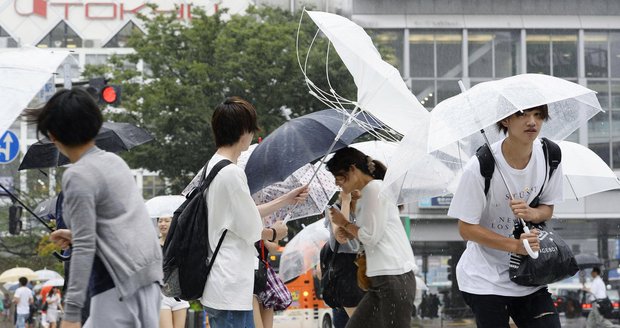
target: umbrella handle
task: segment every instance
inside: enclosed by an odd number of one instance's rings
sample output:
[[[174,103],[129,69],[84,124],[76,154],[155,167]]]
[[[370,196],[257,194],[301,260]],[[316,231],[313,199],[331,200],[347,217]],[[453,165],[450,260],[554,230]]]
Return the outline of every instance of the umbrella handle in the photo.
[[[523,244],[527,252],[531,258],[536,259],[539,257],[539,253],[538,251],[534,252],[531,247],[528,240],[527,239],[523,239]],[[525,225],[523,226],[525,234],[526,233],[530,233],[530,229]]]
[[[65,256],[61,254],[57,251],[54,251],[53,254],[58,260],[62,262],[66,262],[70,260],[71,259],[71,255],[69,255]]]

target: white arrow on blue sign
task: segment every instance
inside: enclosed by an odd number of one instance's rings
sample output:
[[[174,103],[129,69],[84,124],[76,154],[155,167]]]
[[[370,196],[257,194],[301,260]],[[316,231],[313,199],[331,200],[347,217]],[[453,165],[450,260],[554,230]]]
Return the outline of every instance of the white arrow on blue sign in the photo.
[[[8,163],[14,160],[17,156],[19,152],[19,141],[17,137],[14,133],[10,131],[6,131],[0,138],[0,163]]]

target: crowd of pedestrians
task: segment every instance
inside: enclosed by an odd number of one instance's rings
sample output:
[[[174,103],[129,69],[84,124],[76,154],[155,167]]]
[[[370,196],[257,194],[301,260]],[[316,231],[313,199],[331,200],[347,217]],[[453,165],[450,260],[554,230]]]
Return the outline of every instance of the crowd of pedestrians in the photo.
[[[100,109],[86,91],[74,88],[57,92],[41,109],[28,111],[28,117],[37,124],[37,131],[50,139],[72,164],[63,174],[62,182],[65,228],[51,233],[51,240],[63,248],[72,248],[71,262],[63,309],[56,291],[47,296],[47,317],[55,321],[63,310],[62,327],[101,327],[184,327],[188,303],[163,296],[160,290],[162,279],[162,247],[171,221],[172,213],[158,218],[159,233],[153,228],[143,200],[126,163],[117,155],[98,149],[94,140],[103,122]],[[459,232],[468,245],[457,266],[458,285],[467,304],[471,307],[479,327],[506,327],[511,317],[519,327],[559,327],[559,318],[545,286],[528,287],[515,284],[508,277],[509,253],[527,254],[522,241],[527,240],[534,251],[539,249],[537,230],[521,234],[518,239],[512,238],[512,224],[516,217],[536,224],[552,218],[554,204],[562,199],[561,165],[553,177],[547,178],[546,162],[538,135],[549,114],[545,105],[515,113],[497,122],[497,127],[506,134],[505,138],[491,146],[499,166],[505,174],[515,194],[508,194],[500,177],[494,177],[485,191],[478,160],[474,157],[466,166],[448,213],[459,220]],[[233,162],[221,169],[204,195],[207,204],[210,248],[214,250],[223,233],[227,231],[199,301],[206,310],[211,328],[273,327],[273,309],[261,295],[261,286],[256,286],[265,252],[288,234],[286,225],[280,221],[267,224],[262,219],[282,207],[304,201],[308,195],[307,186],[297,188],[266,204],[254,204],[244,170],[236,165],[239,155],[248,148],[258,130],[255,106],[243,99],[231,96],[216,107],[210,123],[217,149],[203,168],[207,174],[221,161]],[[402,225],[397,204],[379,196],[386,170],[385,165],[354,148],[346,147],[337,151],[326,164],[340,190],[340,205],[329,208],[327,218],[331,236],[329,245],[332,252],[354,254],[357,267],[355,283],[360,289],[359,298],[340,305],[347,327],[409,327],[414,309],[417,270],[410,242]],[[21,282],[15,294],[18,327],[24,327],[33,300],[31,291]],[[87,320],[81,315],[88,298],[91,304]],[[537,207],[527,203],[529,196],[539,196]],[[509,228],[497,220],[509,220]],[[351,285],[351,281],[341,280],[338,284]],[[362,246],[353,249],[353,242]]]

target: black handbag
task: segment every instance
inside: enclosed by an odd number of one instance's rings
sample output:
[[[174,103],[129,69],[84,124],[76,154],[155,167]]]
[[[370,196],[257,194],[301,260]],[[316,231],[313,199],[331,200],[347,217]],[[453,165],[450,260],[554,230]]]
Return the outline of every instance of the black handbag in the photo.
[[[337,253],[339,245],[337,241],[335,251],[332,251],[328,242],[323,247],[320,254],[321,280],[322,297],[325,303],[332,308],[347,307],[354,307],[358,305],[365,293],[357,286],[357,268],[354,262],[357,254],[341,253]]]
[[[520,285],[529,286],[539,286],[548,284],[559,281],[572,276],[579,270],[576,261],[570,248],[560,236],[550,227],[543,223],[537,224],[527,224],[530,229],[537,228],[540,232],[539,237],[540,247],[538,259],[534,259],[527,255],[511,254],[509,266],[509,274],[512,281]],[[519,220],[515,221],[514,237],[518,240],[524,229]]]

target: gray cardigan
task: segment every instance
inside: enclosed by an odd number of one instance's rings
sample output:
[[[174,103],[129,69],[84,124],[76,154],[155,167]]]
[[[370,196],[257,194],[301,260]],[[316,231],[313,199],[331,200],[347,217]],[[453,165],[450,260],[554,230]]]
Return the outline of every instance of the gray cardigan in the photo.
[[[72,234],[72,243],[73,247],[68,288],[65,303],[65,321],[81,321],[81,312],[87,292],[95,254],[100,258],[114,282],[116,290],[120,299],[131,295],[141,287],[161,281],[163,277],[162,268],[162,256],[155,229],[149,218],[144,202],[128,166],[121,158],[114,154],[92,147],[76,163],[67,169],[63,175],[62,186],[65,195],[63,205],[64,218]]]

